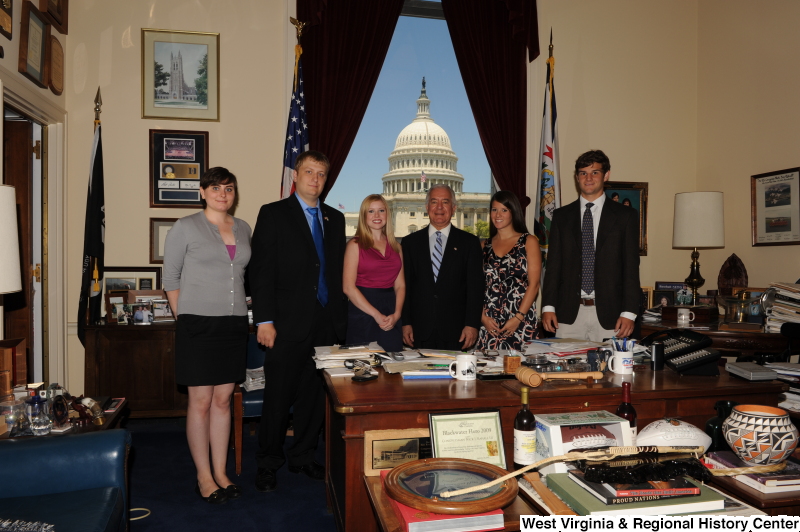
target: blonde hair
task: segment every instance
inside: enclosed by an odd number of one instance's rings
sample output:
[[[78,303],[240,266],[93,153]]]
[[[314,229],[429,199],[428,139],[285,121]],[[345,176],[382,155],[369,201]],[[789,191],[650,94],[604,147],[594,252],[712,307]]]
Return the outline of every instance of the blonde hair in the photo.
[[[378,201],[383,203],[386,213],[386,223],[381,232],[386,236],[387,241],[394,251],[399,253],[400,247],[394,235],[391,212],[385,199],[381,194],[372,194],[363,199],[359,212],[359,216],[357,230],[354,238],[357,239],[358,244],[361,249],[371,249],[374,245],[371,230],[368,226],[367,221],[367,216],[371,203]]]

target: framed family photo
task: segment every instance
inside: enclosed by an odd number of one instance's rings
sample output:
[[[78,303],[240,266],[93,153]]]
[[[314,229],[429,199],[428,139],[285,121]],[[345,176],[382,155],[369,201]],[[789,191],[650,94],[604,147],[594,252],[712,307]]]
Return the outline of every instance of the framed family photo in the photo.
[[[675,306],[675,291],[671,290],[653,290],[653,307]]]
[[[751,216],[752,246],[791,245],[800,244],[800,167],[783,170],[751,176]]]
[[[142,28],[142,118],[212,121],[219,121],[219,34],[198,32],[151,29]]]
[[[609,181],[604,183],[604,190],[606,194],[607,200],[615,201],[631,207],[638,213],[639,225],[639,256],[647,256],[647,218],[648,196],[648,183],[644,182],[621,182]]]
[[[200,178],[207,169],[209,163],[208,132],[198,131],[164,130],[153,129],[149,130],[150,163],[150,208],[201,208]]]

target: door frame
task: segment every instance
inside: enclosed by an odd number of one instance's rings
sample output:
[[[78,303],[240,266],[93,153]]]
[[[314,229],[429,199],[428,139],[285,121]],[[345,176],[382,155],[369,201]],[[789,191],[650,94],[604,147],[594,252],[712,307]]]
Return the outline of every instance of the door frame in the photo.
[[[46,198],[46,208],[42,209],[43,246],[42,251],[43,296],[42,300],[43,322],[42,336],[44,360],[43,372],[48,382],[57,382],[70,389],[67,352],[68,320],[66,272],[66,183],[67,149],[66,126],[68,116],[66,110],[29,87],[30,83],[0,65],[0,85],[3,95],[3,102],[42,125],[43,154],[42,159],[43,198]],[[75,330],[77,324],[70,324]]]

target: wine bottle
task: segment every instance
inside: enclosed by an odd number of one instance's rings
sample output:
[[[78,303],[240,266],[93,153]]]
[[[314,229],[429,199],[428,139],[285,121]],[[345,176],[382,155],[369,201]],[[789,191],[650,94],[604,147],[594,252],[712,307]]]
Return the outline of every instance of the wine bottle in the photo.
[[[622,389],[623,395],[622,402],[616,410],[616,415],[629,421],[632,440],[632,445],[635,446],[637,438],[637,414],[635,409],[631,403],[631,382],[622,382]]]
[[[529,388],[522,386],[520,392],[522,405],[514,420],[514,466],[515,470],[531,464],[535,462],[536,439],[535,428],[536,430],[535,415],[529,410],[528,401],[528,396]]]

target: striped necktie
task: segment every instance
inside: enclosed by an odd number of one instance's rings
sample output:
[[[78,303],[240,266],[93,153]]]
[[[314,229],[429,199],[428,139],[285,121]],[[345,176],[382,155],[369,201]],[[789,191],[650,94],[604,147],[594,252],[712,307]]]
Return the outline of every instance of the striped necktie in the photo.
[[[441,231],[436,231],[436,239],[432,256],[432,264],[433,268],[434,280],[437,281],[442,260],[443,254],[443,249],[442,242]]]
[[[594,238],[593,219],[591,208],[595,204],[587,202],[582,221],[582,279],[581,288],[585,293],[590,294],[594,291],[594,276],[595,254]]]

